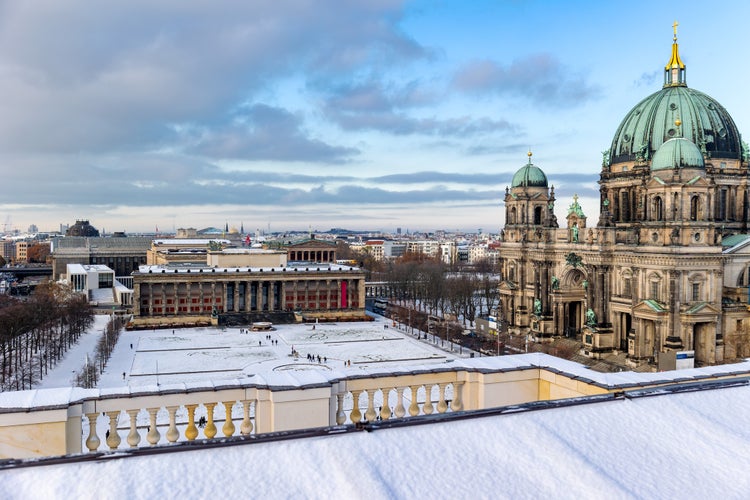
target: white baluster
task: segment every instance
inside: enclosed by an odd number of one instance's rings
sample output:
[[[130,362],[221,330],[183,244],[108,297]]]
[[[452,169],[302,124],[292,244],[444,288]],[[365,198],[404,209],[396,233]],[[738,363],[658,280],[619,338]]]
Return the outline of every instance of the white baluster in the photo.
[[[240,426],[240,434],[246,436],[251,434],[253,429],[253,425],[250,416],[250,408],[252,404],[252,400],[242,400],[243,410],[243,420]]]
[[[167,406],[166,408],[169,414],[169,427],[165,435],[169,443],[175,443],[179,438],[179,432],[176,425],[176,412],[180,406]]]
[[[127,410],[130,420],[130,431],[127,437],[127,441],[131,448],[137,447],[139,443],[141,438],[138,432],[137,427],[137,416],[140,411],[136,409],[134,410]]]
[[[109,424],[110,424],[108,436],[106,438],[106,442],[110,449],[114,450],[118,448],[121,442],[121,439],[117,431],[117,422],[120,411],[113,411],[111,412],[107,412],[107,416],[109,417]]]
[[[428,415],[432,414],[434,410],[432,402],[432,398],[431,394],[432,390],[432,384],[425,384],[425,400],[422,411],[423,411],[423,414]]]
[[[381,390],[383,397],[383,403],[381,408],[380,415],[381,420],[388,420],[391,415],[391,410],[389,404],[389,400],[390,388],[383,388]]]
[[[410,416],[415,416],[419,415],[419,409],[417,401],[417,395],[419,386],[414,385],[410,386],[411,392],[411,402],[409,406],[409,412]]]
[[[394,414],[397,418],[401,418],[405,415],[406,411],[403,403],[403,399],[404,387],[396,387],[397,397],[397,404],[394,410]]]
[[[160,433],[158,432],[156,420],[157,414],[160,408],[147,408],[150,418],[150,425],[149,430],[146,437],[147,441],[153,446],[157,444],[160,439]]]
[[[351,391],[353,400],[353,408],[350,414],[350,419],[352,423],[359,423],[362,417],[359,407],[359,397],[362,391],[356,391]]]
[[[346,420],[346,416],[343,410],[343,406],[344,394],[340,393],[336,395],[337,401],[337,408],[335,416],[335,420],[337,425],[343,425]]]
[[[98,412],[94,413],[87,413],[86,416],[88,420],[89,424],[89,434],[87,438],[85,443],[87,448],[92,452],[97,450],[100,444],[100,440],[97,435],[96,430],[96,425],[98,414]]]
[[[446,383],[438,383],[439,391],[439,400],[437,405],[437,409],[438,413],[444,413],[448,410],[448,405],[445,399],[445,393]]]
[[[372,422],[376,419],[377,414],[374,408],[374,395],[376,391],[375,389],[367,389],[366,391],[368,395],[368,406],[364,416],[367,422]]]

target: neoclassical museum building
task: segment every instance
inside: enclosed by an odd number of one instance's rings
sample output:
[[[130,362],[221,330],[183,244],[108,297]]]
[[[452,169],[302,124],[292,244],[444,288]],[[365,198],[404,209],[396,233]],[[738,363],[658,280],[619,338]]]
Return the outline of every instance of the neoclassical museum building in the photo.
[[[361,269],[329,262],[288,262],[286,251],[240,248],[223,248],[220,241],[210,242],[215,248],[201,248],[195,240],[154,240],[155,258],[165,261],[139,267],[138,271],[132,272],[134,295],[132,328],[142,328],[204,324],[230,324],[240,325],[260,321],[270,321],[275,323],[308,320],[325,320],[348,321],[365,319],[365,274]],[[193,254],[199,254],[201,262],[193,260]]]
[[[694,356],[695,366],[715,364],[750,355],[750,314],[748,310],[748,268],[750,261],[748,178],[748,151],[730,114],[713,98],[687,86],[685,65],[681,61],[675,32],[670,56],[664,70],[664,86],[635,105],[617,127],[610,149],[603,154],[600,178],[600,218],[595,225],[589,224],[576,198],[570,203],[564,228],[560,228],[554,212],[555,193],[544,172],[530,161],[515,173],[505,196],[505,225],[502,234],[501,318],[512,333],[529,335],[537,339],[568,336],[581,339],[586,354],[597,358],[606,353],[625,353],[628,366],[652,368],[671,355]]]

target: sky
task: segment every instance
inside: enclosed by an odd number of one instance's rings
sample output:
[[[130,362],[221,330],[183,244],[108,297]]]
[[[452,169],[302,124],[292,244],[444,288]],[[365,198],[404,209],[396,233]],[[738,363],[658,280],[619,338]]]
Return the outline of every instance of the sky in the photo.
[[[578,1],[301,0],[113,1],[95,8],[83,0],[18,2],[0,0],[0,228],[26,230],[31,223],[47,232],[84,218],[105,232],[168,232],[181,227],[243,227],[248,232],[343,228],[379,231],[416,231],[449,230],[499,232],[504,222],[503,195],[514,173],[526,163],[529,149],[556,189],[558,219],[562,222],[576,193],[592,226],[598,218],[598,178],[603,150],[607,150],[621,119],[643,98],[661,88],[663,67],[669,59],[675,19],[688,85],[714,97],[730,112],[742,133],[750,127],[750,104],[742,89],[750,77],[744,35],[750,4],[737,0],[711,10],[704,2]]]

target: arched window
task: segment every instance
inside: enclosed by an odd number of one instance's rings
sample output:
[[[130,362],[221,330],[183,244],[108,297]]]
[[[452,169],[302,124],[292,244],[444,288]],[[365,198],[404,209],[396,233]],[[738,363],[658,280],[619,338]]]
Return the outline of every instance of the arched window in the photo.
[[[653,220],[661,221],[664,220],[664,206],[662,198],[657,195],[654,199],[654,207]]]
[[[542,221],[542,207],[538,206],[534,208],[534,224],[537,225],[541,225]]]
[[[510,211],[510,223],[512,224],[516,224],[517,216],[517,214],[516,207],[512,207]]]
[[[690,206],[690,220],[695,221],[699,220],[699,214],[701,211],[701,207],[700,198],[697,194],[691,197]]]

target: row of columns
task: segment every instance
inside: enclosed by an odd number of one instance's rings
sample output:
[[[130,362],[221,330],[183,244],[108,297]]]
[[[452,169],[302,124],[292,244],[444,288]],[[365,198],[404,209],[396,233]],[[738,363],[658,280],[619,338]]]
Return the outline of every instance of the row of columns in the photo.
[[[322,262],[335,262],[335,250],[319,250],[315,251],[307,250],[290,250],[288,253],[288,257],[290,261],[299,261]]]
[[[310,309],[322,310],[357,308],[361,307],[360,292],[361,280],[353,279],[345,280],[306,280],[286,281],[282,280],[252,281],[210,282],[210,292],[202,281],[195,288],[193,282],[177,283],[153,283],[141,284],[141,291],[138,304],[142,315],[144,295],[148,297],[146,307],[148,316],[160,315],[205,314],[211,313],[214,306],[221,312],[241,312]],[[167,311],[168,299],[172,300],[173,311]],[[173,289],[168,293],[168,285],[172,285]],[[153,303],[158,298],[162,304]],[[181,298],[185,298],[185,304],[180,303]],[[299,296],[301,292],[305,295],[301,300]],[[144,286],[147,290],[146,295],[142,291]],[[244,293],[239,293],[244,285]],[[193,304],[193,299],[197,299],[197,304]],[[181,306],[186,309],[180,311]]]

